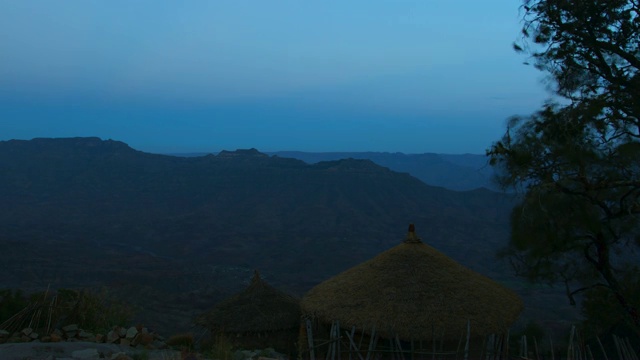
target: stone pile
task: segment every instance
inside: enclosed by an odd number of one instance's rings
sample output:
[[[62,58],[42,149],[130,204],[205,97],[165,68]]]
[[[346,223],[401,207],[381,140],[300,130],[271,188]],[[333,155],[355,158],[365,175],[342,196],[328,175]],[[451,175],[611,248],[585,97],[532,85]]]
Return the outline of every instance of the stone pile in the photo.
[[[233,359],[236,360],[285,360],[288,358],[283,354],[277,352],[272,348],[266,348],[268,349],[244,350],[236,350],[233,354]]]
[[[167,346],[163,337],[149,330],[141,325],[126,327],[115,326],[105,334],[95,333],[89,332],[82,329],[76,324],[71,324],[55,330],[48,334],[40,334],[30,328],[25,328],[20,331],[13,333],[4,330],[0,330],[0,344],[7,343],[37,342],[48,343],[53,343],[66,341],[71,342],[77,341],[114,344],[147,349],[165,349]]]

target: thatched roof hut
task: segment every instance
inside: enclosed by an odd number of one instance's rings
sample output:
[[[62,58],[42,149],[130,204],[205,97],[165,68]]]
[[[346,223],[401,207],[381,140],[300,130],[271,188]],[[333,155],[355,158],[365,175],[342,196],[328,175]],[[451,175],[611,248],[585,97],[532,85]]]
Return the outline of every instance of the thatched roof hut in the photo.
[[[281,291],[276,289],[261,279],[259,274],[256,270],[250,284],[246,289],[214,306],[211,310],[198,318],[197,323],[215,332],[234,333],[256,333],[298,328],[300,321],[300,303],[298,299]]]
[[[342,327],[350,328],[354,326],[365,332],[375,326],[378,335],[389,338],[398,337],[403,340],[431,339],[436,334],[443,339],[458,340],[462,334],[466,333],[467,321],[471,323],[471,333],[473,337],[496,333],[503,333],[517,318],[523,307],[523,303],[517,294],[488,278],[461,265],[432,247],[421,242],[411,224],[406,240],[393,248],[314,287],[303,298],[301,304],[303,314],[312,316],[321,322],[328,323],[338,319]]]

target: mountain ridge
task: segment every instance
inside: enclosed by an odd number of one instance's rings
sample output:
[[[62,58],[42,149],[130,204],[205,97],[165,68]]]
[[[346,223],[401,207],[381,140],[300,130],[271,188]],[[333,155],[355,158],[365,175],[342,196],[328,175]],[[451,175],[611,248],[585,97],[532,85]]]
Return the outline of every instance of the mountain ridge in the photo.
[[[319,152],[287,151],[278,151],[274,152],[266,152],[268,155],[301,160],[309,164],[313,164],[324,161],[332,161],[349,158],[370,160],[379,165],[398,172],[406,172],[419,179],[428,185],[443,187],[450,190],[465,191],[484,187],[494,191],[501,191],[498,185],[493,181],[494,171],[488,164],[488,160],[485,155],[471,154],[447,154],[435,153],[407,154],[400,152]],[[174,153],[168,155],[183,157],[197,157],[206,155],[208,153]]]
[[[346,159],[308,164],[298,160],[263,154],[254,149],[222,152],[218,155],[184,158],[145,153],[132,149],[124,143],[94,138],[48,139],[35,139],[31,142],[0,142],[0,193],[11,211],[0,211],[5,227],[12,222],[32,223],[34,227],[23,227],[29,230],[48,224],[64,223],[79,226],[91,224],[102,238],[118,232],[100,225],[102,221],[112,222],[116,228],[131,224],[133,215],[144,221],[160,221],[170,219],[167,224],[190,219],[194,228],[201,228],[196,219],[221,232],[238,231],[241,224],[250,232],[264,232],[283,233],[287,230],[352,233],[357,226],[362,237],[397,233],[397,227],[401,228],[416,218],[426,224],[452,222],[451,217],[457,217],[459,222],[477,222],[477,227],[489,226],[473,218],[505,224],[506,215],[485,210],[486,205],[472,202],[478,192],[458,193],[426,185],[408,174],[398,173],[367,160]],[[497,202],[507,209],[509,201],[504,195],[488,193]],[[203,218],[203,213],[216,214],[219,221]],[[429,217],[442,218],[450,215],[449,220],[432,221]],[[119,234],[124,238],[136,238],[130,234]],[[503,238],[506,234],[503,228],[499,231]],[[382,227],[395,224],[394,229]],[[142,236],[150,242],[150,236]]]
[[[483,187],[493,190],[498,190],[497,185],[492,182],[493,171],[488,165],[488,161],[485,155],[467,154],[456,155],[450,154],[429,153],[415,154],[406,154],[399,152],[322,152],[318,153],[294,151],[280,151],[269,154],[285,157],[295,158],[312,164],[321,161],[328,161],[343,158],[368,159],[381,166],[387,167],[398,172],[407,172],[429,185],[443,187],[451,190],[462,191],[471,190]]]

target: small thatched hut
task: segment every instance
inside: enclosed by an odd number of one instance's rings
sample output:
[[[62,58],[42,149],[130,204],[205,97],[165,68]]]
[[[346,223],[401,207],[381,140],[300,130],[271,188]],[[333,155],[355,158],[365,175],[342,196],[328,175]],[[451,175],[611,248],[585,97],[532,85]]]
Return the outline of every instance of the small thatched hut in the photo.
[[[517,294],[488,278],[461,265],[432,247],[422,243],[415,233],[413,225],[410,225],[408,234],[404,242],[355,267],[351,268],[311,289],[303,298],[301,304],[303,314],[325,324],[338,321],[342,328],[350,329],[354,327],[365,333],[374,328],[379,337],[406,341],[431,340],[435,336],[444,341],[458,342],[462,336],[466,336],[469,321],[472,337],[481,337],[489,334],[504,333],[516,319],[523,308],[523,303]]]
[[[300,300],[294,297],[274,288],[261,279],[259,274],[256,270],[250,285],[243,291],[219,303],[196,320],[198,324],[209,329],[214,337],[222,335],[229,339],[234,345],[249,349],[262,349],[270,347],[288,354],[295,352],[300,320]]]

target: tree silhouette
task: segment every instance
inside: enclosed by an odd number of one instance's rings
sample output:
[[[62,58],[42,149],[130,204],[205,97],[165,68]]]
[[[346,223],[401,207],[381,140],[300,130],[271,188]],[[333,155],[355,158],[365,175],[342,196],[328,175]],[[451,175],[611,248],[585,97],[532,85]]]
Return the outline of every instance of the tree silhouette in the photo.
[[[534,66],[548,75],[554,96],[542,109],[528,117],[514,117],[509,121],[505,135],[487,150],[492,165],[497,167],[499,181],[504,188],[514,187],[520,190],[520,202],[511,215],[512,237],[505,254],[509,256],[518,273],[532,280],[565,284],[570,301],[575,304],[574,296],[579,293],[592,291],[607,291],[615,298],[628,324],[640,335],[640,300],[630,294],[640,287],[640,226],[640,2],[636,0],[526,0],[522,7],[524,12],[521,44],[514,44],[515,50],[529,54]]]

